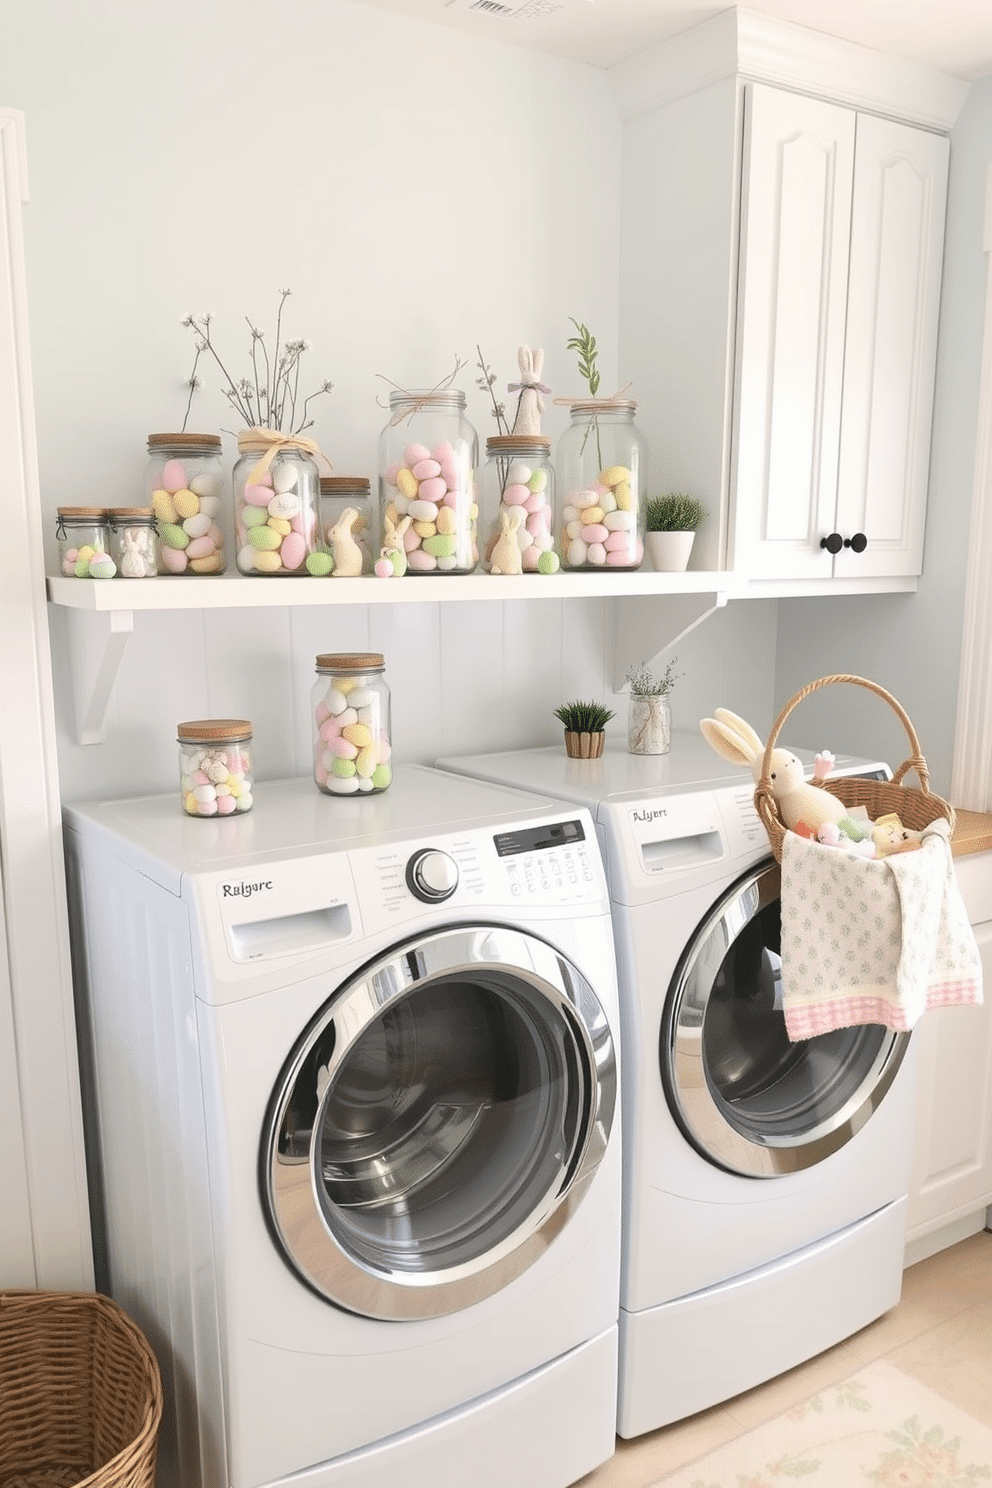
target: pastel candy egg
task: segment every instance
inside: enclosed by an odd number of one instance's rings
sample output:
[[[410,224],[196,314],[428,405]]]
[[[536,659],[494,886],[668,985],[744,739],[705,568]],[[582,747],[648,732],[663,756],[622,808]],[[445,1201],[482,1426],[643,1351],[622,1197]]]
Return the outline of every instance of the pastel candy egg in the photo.
[[[219,475],[211,472],[201,472],[189,479],[188,488],[201,498],[219,499],[219,494],[221,481]]]
[[[404,449],[404,459],[407,465],[411,468],[422,460],[436,458],[428,448],[420,443],[412,442]]]
[[[425,553],[439,559],[455,556],[457,549],[457,538],[453,535],[438,534],[434,536],[426,537],[423,543],[423,549]]]
[[[600,524],[589,524],[582,527],[582,539],[588,543],[605,545],[607,539],[609,535],[608,529],[604,526]]]
[[[393,462],[387,468],[385,474],[385,478],[388,484],[394,486],[396,485],[398,473],[401,467],[397,462]]]
[[[159,529],[160,541],[165,547],[185,550],[191,539],[183,527],[169,523],[161,523]]]
[[[253,802],[253,796],[250,789],[246,789],[237,797],[236,804],[236,810],[240,813],[251,809]]]
[[[579,515],[578,509],[573,504],[568,504],[561,510],[561,520],[563,524],[567,524],[577,519]]]
[[[604,544],[608,554],[619,551],[626,552],[631,546],[629,534],[621,531],[613,531],[608,534]]]
[[[359,747],[340,735],[328,741],[328,751],[334,759],[352,760],[357,756]]]
[[[342,732],[348,727],[357,723],[358,719],[357,710],[347,705],[344,710],[335,716]]]
[[[624,510],[631,510],[633,506],[633,496],[630,485],[625,482],[621,482],[614,489],[614,495],[616,500],[617,508]]]
[[[88,565],[95,555],[97,550],[93,546],[88,544],[84,544],[78,549],[77,556],[77,562],[83,562]]]
[[[348,706],[346,696],[338,687],[330,686],[325,695],[325,702],[330,714],[334,716],[343,713]]]
[[[413,523],[413,529],[419,538],[423,539],[434,536],[437,532],[437,524],[433,521],[425,521],[421,520]]]
[[[502,499],[503,504],[509,506],[521,506],[525,504],[531,494],[526,484],[520,483],[514,484],[508,483],[503,490]]]
[[[349,794],[356,793],[359,789],[359,780],[356,774],[347,779],[342,779],[331,773],[327,780],[327,789],[336,794]]]
[[[189,564],[184,551],[170,547],[161,547],[159,557],[160,566],[166,573],[177,574],[184,572]]]
[[[526,519],[526,531],[534,538],[545,535],[550,530],[546,508],[545,511],[532,514]]]
[[[254,567],[260,573],[274,573],[280,570],[282,566],[280,555],[278,551],[257,551],[254,555]]]
[[[189,567],[196,573],[210,573],[219,571],[222,567],[222,560],[219,554],[212,552],[201,557],[189,559]]]
[[[176,493],[187,485],[186,473],[183,465],[178,459],[171,459],[164,464],[161,478],[162,486],[168,493]]]
[[[612,492],[608,491],[600,495],[599,500],[599,506],[604,513],[609,513],[614,512],[617,508],[617,501],[615,496]]]
[[[90,562],[89,569],[90,578],[99,579],[113,578],[117,572],[117,568],[112,558],[108,554],[97,553]]]
[[[408,562],[411,570],[423,572],[432,571],[437,568],[437,558],[419,549],[415,549],[408,554]]]
[[[368,746],[372,741],[372,734],[367,726],[359,722],[345,726],[342,730],[342,737],[358,750]]]
[[[224,815],[231,814],[235,812],[237,804],[235,797],[229,794],[222,796],[218,796],[216,804],[218,815]]]
[[[71,550],[71,552],[67,553],[61,564],[61,571],[64,576],[75,576],[75,567],[77,559],[76,554],[76,550]]]
[[[161,522],[170,522],[174,523],[178,518],[171,494],[163,488],[154,491],[151,498],[153,511],[157,519]]]
[[[443,477],[439,476],[422,481],[418,488],[418,497],[420,502],[438,502],[442,500],[449,488]]]
[[[560,566],[560,561],[557,554],[553,550],[549,550],[541,553],[538,562],[538,570],[540,574],[548,575],[556,573]]]
[[[289,535],[293,530],[291,522],[287,519],[275,517],[267,517],[267,526],[282,539]]]
[[[352,777],[356,774],[356,767],[353,758],[343,758],[337,757],[334,761],[332,768],[333,775],[341,779],[346,779]]]
[[[587,552],[587,561],[596,566],[603,566],[606,562],[607,553],[602,543],[593,543],[589,545]]]
[[[436,527],[437,533],[448,535],[455,533],[457,529],[458,521],[457,513],[452,507],[442,506],[438,512]]]
[[[357,685],[349,693],[349,703],[359,711],[368,707],[373,703],[375,695],[367,686]]]
[[[254,571],[256,551],[249,543],[240,548],[237,554],[237,565],[239,570],[243,573],[250,573]]]
[[[318,551],[309,554],[305,561],[306,570],[311,576],[320,577],[326,576],[332,572],[334,564],[332,555],[324,551]]]
[[[397,487],[402,496],[408,499],[414,498],[418,495],[419,483],[409,468],[405,467],[398,472],[396,480]]]
[[[189,538],[193,539],[202,537],[208,534],[213,524],[209,516],[201,512],[185,519],[182,523],[182,528]]]
[[[272,498],[272,489],[266,485],[257,484],[246,484],[243,491],[244,501],[250,505],[267,509],[269,502]]]
[[[356,770],[359,777],[371,778],[378,764],[375,750],[370,744],[360,750],[356,760]]]
[[[214,544],[208,536],[202,536],[190,541],[186,549],[186,555],[191,564],[194,560],[207,558],[214,554]]]
[[[508,484],[527,484],[532,476],[532,468],[521,461],[513,461],[510,466],[506,478]]]
[[[292,461],[280,461],[272,470],[272,485],[274,490],[281,494],[291,491],[296,487],[298,478],[298,467]]]
[[[576,519],[568,523],[564,528],[564,532],[566,537],[569,541],[581,538],[582,532],[582,524],[580,520]]]
[[[241,523],[246,530],[266,524],[268,519],[267,508],[256,506],[245,506],[241,514]]]
[[[373,566],[373,572],[376,577],[383,578],[395,576],[395,571],[392,560],[387,557],[383,557],[376,560]]]
[[[318,732],[321,739],[328,742],[340,736],[340,729],[334,720],[330,718],[325,718],[321,723]]]
[[[173,493],[173,501],[177,516],[183,519],[196,515],[199,511],[200,507],[199,497],[186,487]]]
[[[586,489],[573,493],[570,504],[581,511],[598,505],[598,496],[594,491]]]
[[[634,566],[636,561],[634,555],[628,550],[606,552],[606,564],[609,566]]]
[[[439,462],[432,458],[428,457],[417,461],[411,468],[412,473],[418,481],[438,477],[442,471]]]
[[[411,526],[405,532],[402,539],[405,550],[408,554],[415,549],[419,548],[421,539],[413,527]]]
[[[194,788],[192,793],[198,804],[216,800],[216,793],[213,785],[208,780],[205,783],[197,784]]]
[[[277,492],[267,504],[267,510],[270,516],[285,519],[290,519],[298,514],[302,508],[302,501],[298,494],[291,491]]]
[[[258,552],[273,552],[278,550],[281,541],[280,534],[267,524],[250,529],[248,536],[250,546]]]
[[[602,508],[598,505],[586,508],[582,512],[582,519],[585,524],[596,524],[601,523],[604,515]]]
[[[306,542],[301,533],[291,532],[285,539],[281,548],[281,555],[283,564],[286,569],[292,571],[299,569],[304,562],[306,555]]]
[[[540,492],[546,489],[548,482],[548,472],[544,470],[538,470],[533,472],[527,484],[532,492]]]
[[[435,522],[439,509],[437,503],[425,498],[418,498],[409,502],[408,513],[413,520]]]
[[[547,508],[547,499],[543,491],[531,492],[523,503],[526,510],[530,513],[534,513]]]
[[[599,479],[600,483],[610,488],[614,488],[622,482],[631,482],[631,472],[628,468],[621,465],[615,465],[600,472]]]
[[[611,531],[629,531],[634,525],[635,518],[633,511],[617,510],[604,514],[604,526]]]
[[[385,763],[380,763],[372,774],[372,784],[374,789],[381,790],[387,788],[391,780],[391,769],[389,765]]]
[[[567,554],[567,561],[570,567],[574,568],[583,566],[587,560],[587,546],[580,538],[575,538],[569,544]]]

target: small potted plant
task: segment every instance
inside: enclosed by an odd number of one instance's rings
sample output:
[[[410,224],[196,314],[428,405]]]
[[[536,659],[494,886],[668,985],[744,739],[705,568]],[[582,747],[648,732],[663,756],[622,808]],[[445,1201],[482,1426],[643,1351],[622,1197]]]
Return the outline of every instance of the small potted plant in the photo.
[[[605,725],[614,716],[612,710],[596,702],[574,701],[557,707],[554,715],[564,725],[566,752],[571,758],[599,758],[602,754],[605,741]]]
[[[683,571],[687,568],[696,529],[707,514],[698,499],[683,493],[669,493],[664,495],[649,498],[646,507],[646,543],[656,571]]]
[[[673,658],[662,675],[656,678],[646,663],[641,663],[628,670],[626,677],[630,687],[628,715],[628,751],[633,754],[663,754],[669,752],[671,735],[671,718],[669,696],[677,679],[673,669],[677,658]]]

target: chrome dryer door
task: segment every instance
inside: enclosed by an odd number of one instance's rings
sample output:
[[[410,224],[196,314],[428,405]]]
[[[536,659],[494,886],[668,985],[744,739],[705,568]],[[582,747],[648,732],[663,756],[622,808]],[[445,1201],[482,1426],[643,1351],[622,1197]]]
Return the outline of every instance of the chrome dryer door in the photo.
[[[535,1261],[567,1223],[590,1183],[609,1140],[616,1098],[616,1060],[610,1029],[594,990],[574,965],[542,940],[506,927],[473,925],[442,930],[410,941],[364,967],[332,996],[294,1047],[273,1094],[260,1149],[262,1193],[273,1235],[292,1270],[329,1301],[360,1315],[392,1319],[423,1319],[464,1308],[498,1291]]]
[[[746,1176],[772,1178],[813,1166],[846,1144],[871,1117],[894,1079],[910,1039],[876,1024],[841,1029],[796,1044],[789,1041],[781,1008],[780,911],[780,869],[771,858],[731,886],[695,931],[679,963],[665,1005],[660,1042],[661,1073],[669,1104],[685,1135],[705,1158],[726,1170]]]

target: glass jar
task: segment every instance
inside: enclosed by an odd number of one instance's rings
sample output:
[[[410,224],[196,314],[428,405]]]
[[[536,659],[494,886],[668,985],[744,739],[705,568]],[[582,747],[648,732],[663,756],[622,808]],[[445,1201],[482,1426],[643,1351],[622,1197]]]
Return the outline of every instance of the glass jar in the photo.
[[[366,477],[341,476],[337,477],[321,477],[319,481],[320,503],[320,522],[324,545],[333,559],[332,577],[346,577],[371,574],[373,570],[374,528],[370,480]],[[345,514],[350,511],[354,514],[350,518]]]
[[[149,508],[125,507],[109,509],[107,514],[110,540],[110,551],[121,577],[126,578],[138,578],[157,575],[158,551],[157,536],[153,511]]]
[[[561,436],[555,453],[560,505],[558,546],[564,570],[588,570],[605,568],[636,569],[643,561],[647,466],[645,442],[633,422],[637,404],[629,400],[576,400],[570,407],[571,423]]]
[[[239,457],[233,472],[237,566],[241,574],[283,577],[317,576],[328,571],[322,559],[319,525],[319,471],[315,460],[302,446],[253,438],[250,433],[239,437]]]
[[[221,524],[223,483],[220,435],[179,432],[150,434],[147,439],[149,459],[145,477],[145,490],[158,525],[160,573],[206,576],[226,571],[225,537]]]
[[[671,717],[669,701],[667,695],[648,695],[631,693],[628,703],[628,752],[633,754],[652,755],[669,753],[671,736]]]
[[[250,721],[237,719],[187,721],[177,725],[182,810],[189,816],[207,817],[246,813],[253,803],[252,727]]]
[[[109,534],[106,509],[95,507],[57,507],[56,535],[59,545],[60,573],[65,576],[87,578],[108,578],[116,575],[117,567],[110,554]]]
[[[486,572],[504,574],[527,572],[553,574],[560,566],[554,539],[554,481],[550,455],[550,439],[540,435],[510,434],[489,437],[486,446],[487,460],[480,477],[482,566]]]
[[[320,654],[316,658],[317,679],[312,692],[315,785],[326,794],[382,793],[391,781],[390,696],[384,675],[384,659],[381,653]]]
[[[478,563],[476,485],[478,435],[465,416],[465,394],[451,389],[443,391],[394,390],[390,395],[391,418],[380,438],[379,485],[383,543],[391,526],[405,546],[409,573],[471,573]]]

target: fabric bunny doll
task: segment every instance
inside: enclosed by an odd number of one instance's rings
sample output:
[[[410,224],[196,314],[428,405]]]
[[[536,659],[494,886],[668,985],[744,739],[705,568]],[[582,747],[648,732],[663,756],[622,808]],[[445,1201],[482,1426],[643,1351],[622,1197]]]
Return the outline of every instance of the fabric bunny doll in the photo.
[[[815,834],[828,822],[837,823],[847,817],[848,809],[839,798],[805,780],[804,767],[798,758],[787,750],[776,748],[770,753],[769,776],[771,793],[777,804],[782,822],[793,831],[801,821]],[[714,718],[703,719],[699,726],[707,741],[720,756],[732,763],[750,768],[756,784],[761,780],[765,746],[750,725],[729,710],[717,708]]]

